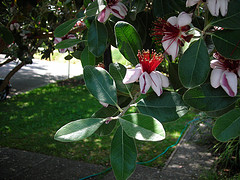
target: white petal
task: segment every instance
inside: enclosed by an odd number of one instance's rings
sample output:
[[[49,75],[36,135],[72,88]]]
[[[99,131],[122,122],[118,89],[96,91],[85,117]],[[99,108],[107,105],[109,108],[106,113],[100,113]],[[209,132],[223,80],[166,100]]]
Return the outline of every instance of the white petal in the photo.
[[[120,3],[115,4],[117,5],[111,6],[111,13],[115,16],[121,19],[122,19],[126,16],[126,12],[124,7],[123,9],[121,5],[119,6],[118,4]]]
[[[167,77],[163,74],[162,73],[157,71],[160,75],[161,76],[162,84],[163,87],[168,87],[169,85],[169,81]]]
[[[213,69],[211,73],[210,80],[210,84],[211,82],[212,87],[217,88],[220,86],[220,80],[224,71],[225,70],[219,69]]]
[[[10,24],[10,30],[13,31],[14,29],[14,25],[12,24]]]
[[[151,86],[155,93],[159,96],[161,95],[163,91],[162,90],[162,82],[161,77],[159,73],[155,71],[154,71],[150,73],[150,76],[152,81]]]
[[[54,44],[56,44],[62,41],[62,38],[55,38],[54,40]]]
[[[196,4],[201,0],[187,0],[186,3],[186,7],[189,7],[195,5]]]
[[[177,24],[178,19],[177,18],[176,16],[171,16],[173,17],[168,18],[167,23],[168,21],[171,25],[176,26]]]
[[[177,56],[179,49],[177,41],[178,41],[178,37],[170,39],[169,40],[170,36],[166,35],[165,35],[162,40],[162,44],[166,52],[170,55],[171,55],[173,60],[175,60],[175,59]]]
[[[142,71],[141,67],[138,67],[134,69],[127,69],[126,75],[125,76],[123,80],[123,83],[126,84],[132,83],[138,80],[142,72]]]
[[[225,71],[224,71],[221,78],[220,83],[222,87],[228,95],[234,97],[232,96],[236,96],[237,92],[237,75],[234,73],[227,70]]]
[[[181,12],[178,16],[178,26],[180,27],[185,26],[190,24],[192,20],[192,14],[189,14],[185,12]]]
[[[238,69],[237,73],[238,71],[238,75],[240,78],[240,64]]]
[[[143,72],[139,78],[140,89],[142,94],[146,94],[149,89],[151,85],[152,84],[151,79],[148,73],[146,72],[144,72],[144,74]]]
[[[101,11],[98,16],[98,21],[102,23],[106,22],[106,21],[110,15],[111,10],[107,7]]]
[[[228,6],[228,0],[218,0],[220,4],[220,9],[222,16],[225,16],[227,14]]]
[[[210,12],[213,16],[218,16],[219,14],[219,5],[217,4],[217,0],[207,0],[207,5]]]
[[[221,61],[214,59],[216,60],[211,60],[210,65],[210,67],[214,69],[217,68],[221,68],[222,66],[220,62]]]

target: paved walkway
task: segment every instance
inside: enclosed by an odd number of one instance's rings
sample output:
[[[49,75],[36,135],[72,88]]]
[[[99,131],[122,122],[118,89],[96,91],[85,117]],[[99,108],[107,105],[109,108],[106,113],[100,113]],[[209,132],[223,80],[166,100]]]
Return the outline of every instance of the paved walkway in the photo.
[[[106,169],[105,167],[84,162],[70,160],[61,158],[53,157],[41,154],[6,148],[0,148],[0,179],[29,180],[35,179],[36,180],[76,180],[102,171]],[[198,142],[201,139],[205,141],[209,138],[201,134],[195,133],[199,125],[194,125],[189,128],[163,169],[152,168],[144,166],[138,165],[134,173],[129,180],[157,180],[161,179],[165,180],[174,179],[172,180],[185,179],[197,179],[204,172],[209,169],[213,163],[214,159],[208,151],[206,146],[200,146]],[[53,62],[47,62],[36,60],[35,59],[33,65],[28,65],[20,70],[11,81],[16,93],[24,92],[34,88],[39,87],[58,80],[67,78],[67,64],[60,64]],[[71,67],[71,76],[78,75],[82,73],[81,65],[76,65]],[[112,172],[111,172],[103,176],[99,176],[91,179],[98,179],[111,180],[115,179]],[[5,67],[6,69],[0,71],[0,77],[15,65],[11,64]],[[202,124],[200,128],[206,128]]]

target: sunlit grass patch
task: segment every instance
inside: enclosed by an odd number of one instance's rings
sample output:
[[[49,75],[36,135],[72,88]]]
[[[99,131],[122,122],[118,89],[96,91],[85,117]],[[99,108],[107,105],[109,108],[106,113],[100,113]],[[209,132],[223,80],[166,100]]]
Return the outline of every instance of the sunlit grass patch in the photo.
[[[51,84],[44,87],[38,88],[27,93],[16,96],[0,104],[0,115],[1,119],[0,124],[0,146],[21,149],[34,152],[77,160],[109,166],[110,161],[109,158],[111,141],[113,136],[113,134],[101,137],[95,134],[88,138],[78,142],[70,143],[65,143],[59,142],[53,139],[54,135],[58,129],[69,122],[80,119],[88,118],[96,111],[102,107],[99,103],[88,91],[85,86],[59,86],[56,84]],[[166,131],[166,139],[160,142],[147,142],[137,141],[138,155],[138,161],[147,161],[161,153],[169,146],[175,143],[179,135],[187,122],[194,118],[194,114],[188,114],[179,120],[174,122],[163,124]],[[163,156],[150,164],[145,164],[149,166],[162,167],[169,156],[174,149],[173,148]],[[135,108],[131,108],[130,112],[134,112]]]

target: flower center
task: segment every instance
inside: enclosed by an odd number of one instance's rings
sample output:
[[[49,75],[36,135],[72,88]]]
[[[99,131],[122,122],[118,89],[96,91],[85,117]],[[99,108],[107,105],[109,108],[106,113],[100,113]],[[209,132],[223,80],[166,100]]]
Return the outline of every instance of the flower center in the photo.
[[[235,73],[237,73],[237,70],[240,65],[240,60],[234,60],[228,59],[224,57],[217,52],[216,53],[215,52],[213,56],[215,56],[213,57],[219,60],[221,65],[224,69],[226,69]]]
[[[139,50],[137,56],[138,56],[140,64],[141,64],[143,72],[147,72],[149,74],[157,68],[157,67],[162,61],[164,57],[162,54],[158,54],[154,51],[152,49],[152,53],[151,54],[149,50],[146,51],[144,50],[143,49],[142,54]]]
[[[107,6],[111,7],[112,6],[119,2],[119,0],[107,0]]]

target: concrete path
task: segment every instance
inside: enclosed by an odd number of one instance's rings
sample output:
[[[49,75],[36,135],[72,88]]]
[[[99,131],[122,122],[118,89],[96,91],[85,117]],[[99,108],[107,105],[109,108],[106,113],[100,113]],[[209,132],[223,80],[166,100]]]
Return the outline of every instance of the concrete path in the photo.
[[[71,77],[79,75],[83,73],[83,70],[80,62],[76,64],[70,64],[70,71],[68,71],[69,69],[69,65],[66,61],[66,63],[60,63],[52,61],[33,59],[33,63],[27,65],[23,67],[11,78],[10,83],[12,84],[12,88],[11,92],[15,94],[25,92],[34,88],[40,87],[57,81],[58,80],[62,80],[68,78],[68,74],[70,78]],[[16,62],[12,62],[8,64],[1,67],[0,68],[0,78],[5,78],[6,75],[16,66]],[[4,55],[0,55],[0,62],[4,60]]]

